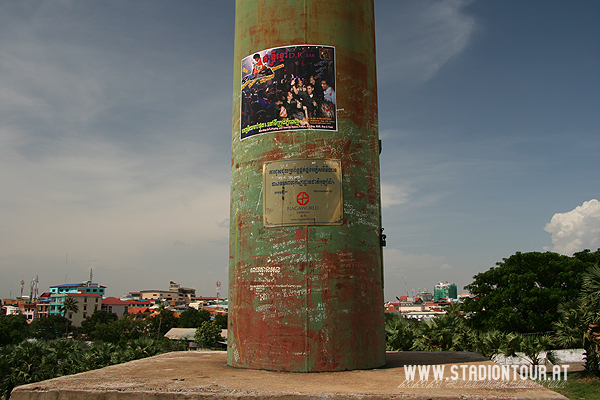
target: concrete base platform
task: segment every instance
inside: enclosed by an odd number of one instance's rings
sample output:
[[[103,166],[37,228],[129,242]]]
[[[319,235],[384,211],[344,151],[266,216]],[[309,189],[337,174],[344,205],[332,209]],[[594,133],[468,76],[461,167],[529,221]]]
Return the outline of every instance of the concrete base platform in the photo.
[[[484,369],[498,365],[476,353],[460,352],[388,352],[387,357],[387,366],[379,369],[337,372],[311,373],[293,373],[238,369],[226,366],[226,352],[175,352],[83,373],[22,386],[14,389],[10,400],[123,400],[144,399],[167,400],[256,398],[273,400],[282,399],[430,399],[567,399],[552,390],[517,376],[516,380],[500,381],[486,380],[474,381],[460,378],[461,369],[473,366]],[[432,372],[427,380],[419,381],[418,374],[415,381],[405,381],[405,365],[431,365],[444,366],[444,379],[435,379]],[[451,380],[453,367],[459,371],[459,380]]]

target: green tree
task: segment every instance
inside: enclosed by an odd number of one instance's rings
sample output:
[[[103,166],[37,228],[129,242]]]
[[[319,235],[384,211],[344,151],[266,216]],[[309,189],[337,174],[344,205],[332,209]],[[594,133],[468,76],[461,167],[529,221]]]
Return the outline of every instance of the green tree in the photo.
[[[0,347],[0,394],[4,399],[8,399],[13,388],[23,384],[51,378],[55,375],[55,367],[43,362],[42,358],[46,351],[46,347],[43,342],[31,343],[24,341],[16,345],[11,345]]]
[[[425,351],[475,351],[475,345],[478,333],[468,327],[460,303],[451,303],[446,309],[446,315],[436,317],[430,320],[420,321],[391,314],[386,314],[386,323],[385,327],[386,335],[386,350],[406,351],[410,350]]]
[[[20,385],[72,374],[155,355],[166,351],[183,350],[180,344],[167,340],[156,341],[146,337],[138,339],[127,341],[118,345],[102,342],[95,342],[90,345],[82,341],[67,339],[46,342],[40,341],[32,343],[24,341],[16,345],[0,346],[0,398],[8,399],[13,388]]]
[[[583,274],[583,282],[581,296],[581,305],[585,312],[584,320],[589,325],[600,323],[600,266],[597,265],[592,267]]]
[[[105,323],[96,324],[95,328],[91,335],[94,339],[112,343],[124,343],[130,340],[141,339],[144,335],[144,331],[146,328],[144,321],[137,320],[131,316],[127,315],[119,319]]]
[[[197,310],[193,308],[189,308],[189,309],[183,312],[179,315],[179,319],[178,323],[180,328],[197,328],[201,326],[203,322],[210,320],[210,315],[209,311],[205,310]]]
[[[600,375],[600,267],[597,264],[586,272],[583,277],[583,286],[581,296],[581,305],[584,311],[583,318],[585,328],[584,347],[586,351],[586,369],[596,375]]]
[[[576,257],[570,257],[550,252],[543,253],[535,252],[525,253],[517,252],[516,254],[502,261],[487,271],[474,276],[474,282],[465,287],[476,297],[465,301],[463,308],[470,316],[471,326],[480,329],[498,329],[508,333],[512,331],[524,333],[551,331],[553,323],[558,320],[557,306],[566,299],[577,297],[581,288],[583,272],[589,267],[588,263]]]
[[[70,296],[66,296],[60,309],[64,316],[66,317],[69,312],[77,313],[79,310],[78,302],[77,301],[74,297]],[[65,335],[67,335],[69,331],[69,329],[70,323],[66,323],[65,326],[65,331],[66,329]]]
[[[34,319],[29,326],[31,337],[46,340],[53,340],[63,336],[64,334],[65,326],[69,327],[71,323],[67,318],[59,315],[51,315],[51,316]]]
[[[82,321],[81,326],[81,333],[86,334],[88,338],[93,339],[98,339],[93,335],[99,324],[108,324],[112,323],[118,319],[117,315],[113,313],[109,313],[101,310],[96,310],[92,315]]]
[[[552,338],[548,335],[519,335],[518,342],[518,351],[523,353],[532,365],[542,365],[549,361],[553,363],[556,361],[551,350],[552,348]],[[543,355],[545,352],[545,358]]]
[[[600,249],[594,252],[592,252],[588,249],[583,250],[583,251],[576,253],[573,254],[573,257],[591,266],[598,265],[600,265]]]
[[[219,313],[215,315],[214,321],[223,329],[227,329],[228,321],[228,314],[226,313],[223,314]]]
[[[436,317],[430,320],[425,321],[419,325],[419,330],[414,340],[411,350],[422,351],[450,351],[463,350],[462,346],[456,340],[459,336],[456,334],[459,327],[453,324],[453,319],[444,317]]]
[[[76,298],[71,296],[66,296],[60,309],[65,317],[68,312],[72,312],[76,313],[80,310],[79,309],[78,303]]]
[[[157,313],[146,318],[146,327],[148,334],[154,337],[158,340],[162,337],[172,328],[177,326],[178,322],[172,311],[162,305],[160,305]]]
[[[0,315],[0,346],[11,344],[17,344],[27,338],[29,327],[25,316],[20,314],[18,315]]]
[[[194,338],[195,342],[201,347],[208,348],[215,347],[218,343],[218,342],[224,340],[221,336],[221,327],[213,321],[205,321],[196,331]]]
[[[418,328],[419,320],[405,318],[395,314],[385,314],[386,349],[390,351],[407,351],[411,349],[416,336],[418,335]]]
[[[585,319],[586,312],[582,306],[580,298],[560,304],[557,311],[559,315],[559,319],[553,324],[554,333],[553,338],[555,345],[563,349],[581,348],[583,347],[587,329]]]
[[[510,342],[510,338],[507,338],[507,335],[515,335],[506,333],[498,330],[489,330],[483,331],[471,330],[472,334],[471,339],[471,346],[467,348],[470,351],[478,352],[491,359],[495,355],[502,353],[513,353],[517,350],[508,350],[513,346],[506,346]]]

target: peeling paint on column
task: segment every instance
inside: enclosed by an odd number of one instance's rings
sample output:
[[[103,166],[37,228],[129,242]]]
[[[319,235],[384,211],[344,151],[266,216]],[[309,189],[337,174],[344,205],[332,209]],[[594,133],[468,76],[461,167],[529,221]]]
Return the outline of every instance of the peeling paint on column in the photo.
[[[385,364],[385,346],[382,275],[380,182],[373,0],[237,0],[236,9],[232,136],[229,301],[228,364],[235,367],[287,371],[331,371],[374,368]],[[327,65],[335,70],[335,129],[313,129],[304,125],[296,130],[266,131],[242,138],[242,60],[257,53],[266,54],[273,49],[291,48],[295,46],[320,46],[332,50],[336,58]],[[263,205],[265,194],[263,171],[266,163],[276,163],[286,160],[340,160],[343,215],[339,225],[263,226]],[[278,74],[267,66],[259,77],[267,81]]]

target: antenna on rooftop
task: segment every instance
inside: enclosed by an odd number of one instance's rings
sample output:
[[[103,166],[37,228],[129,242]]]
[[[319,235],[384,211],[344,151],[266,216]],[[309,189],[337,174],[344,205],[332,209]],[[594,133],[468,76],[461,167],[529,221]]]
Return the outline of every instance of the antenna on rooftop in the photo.
[[[35,282],[34,300],[37,300],[38,296],[38,293],[39,275],[36,275]]]
[[[29,302],[30,304],[33,300],[34,289],[36,284],[35,280],[34,278],[31,282],[30,287],[30,291]]]
[[[90,278],[89,280],[90,284],[92,283],[93,277],[93,270],[94,269],[90,268]]]
[[[216,283],[216,291],[217,297],[216,301],[217,307],[218,309],[219,303],[219,298],[221,286],[221,282],[218,280]]]

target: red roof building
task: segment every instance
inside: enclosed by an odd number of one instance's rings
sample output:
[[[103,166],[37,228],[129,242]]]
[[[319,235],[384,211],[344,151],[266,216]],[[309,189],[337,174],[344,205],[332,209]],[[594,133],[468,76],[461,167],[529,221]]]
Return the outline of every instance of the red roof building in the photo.
[[[118,318],[121,318],[123,315],[128,314],[129,302],[123,301],[115,297],[108,297],[102,300],[102,311],[110,313],[116,314]]]

